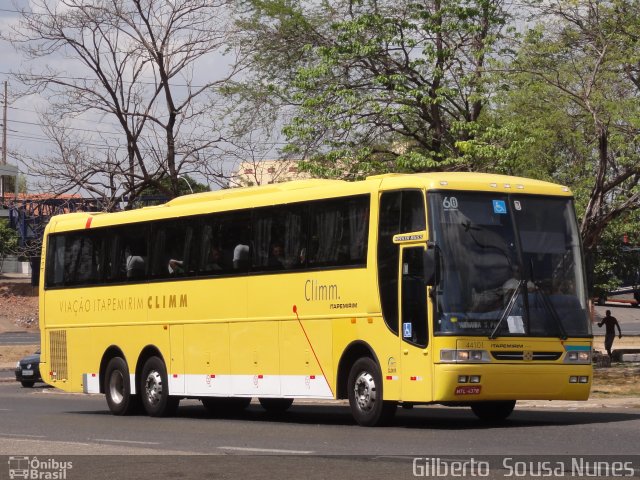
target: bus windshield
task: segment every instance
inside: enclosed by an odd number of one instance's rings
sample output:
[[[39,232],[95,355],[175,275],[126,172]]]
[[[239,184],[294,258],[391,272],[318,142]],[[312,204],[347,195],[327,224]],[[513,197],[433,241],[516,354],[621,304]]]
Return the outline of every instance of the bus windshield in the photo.
[[[489,336],[527,336],[546,337],[587,336],[591,334],[580,242],[572,200],[568,198],[465,192],[439,192],[429,194],[431,239],[435,242],[440,258],[438,281],[435,289],[435,332],[441,334]]]

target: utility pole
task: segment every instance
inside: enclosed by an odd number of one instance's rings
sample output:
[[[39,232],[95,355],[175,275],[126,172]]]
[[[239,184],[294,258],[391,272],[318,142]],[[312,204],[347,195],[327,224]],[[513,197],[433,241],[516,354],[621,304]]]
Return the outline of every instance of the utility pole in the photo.
[[[3,166],[7,164],[7,119],[8,91],[8,84],[5,79],[4,86],[4,94],[3,117],[3,129],[2,152],[2,164]],[[4,199],[4,177],[0,176],[0,198]]]

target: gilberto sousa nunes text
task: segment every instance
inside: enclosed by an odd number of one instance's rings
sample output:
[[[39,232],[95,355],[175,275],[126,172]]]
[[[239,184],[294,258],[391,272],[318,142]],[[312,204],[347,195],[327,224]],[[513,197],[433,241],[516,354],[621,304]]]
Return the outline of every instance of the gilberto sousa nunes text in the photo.
[[[581,478],[629,478],[637,475],[635,462],[627,458],[605,459],[593,457],[559,457],[555,459],[541,457],[537,459],[523,456],[519,458],[515,457],[497,457],[478,459],[473,457],[464,459],[457,459],[433,457],[418,457],[413,459],[412,469],[414,477],[446,477],[517,478],[521,477],[536,478],[568,477]]]

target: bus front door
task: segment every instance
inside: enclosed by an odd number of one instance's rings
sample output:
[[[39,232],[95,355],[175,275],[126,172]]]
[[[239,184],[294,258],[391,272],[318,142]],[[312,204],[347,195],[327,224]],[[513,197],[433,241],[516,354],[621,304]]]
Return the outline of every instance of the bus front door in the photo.
[[[401,256],[399,286],[400,291],[399,300],[400,322],[399,336],[400,348],[400,364],[401,398],[403,402],[423,402],[432,400],[432,374],[430,352],[428,341],[429,337],[427,309],[427,292],[424,280],[424,270],[423,256],[425,246],[406,246],[401,249]]]

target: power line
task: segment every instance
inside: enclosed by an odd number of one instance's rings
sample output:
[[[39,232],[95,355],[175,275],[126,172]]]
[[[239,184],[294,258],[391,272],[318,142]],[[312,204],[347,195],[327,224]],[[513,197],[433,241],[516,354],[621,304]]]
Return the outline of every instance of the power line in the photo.
[[[209,87],[213,87],[218,82],[214,82],[202,85],[197,85],[185,83],[184,84],[168,82],[170,87],[188,87],[197,89]],[[87,77],[78,77],[55,75],[55,78],[67,80],[76,80],[87,81],[100,82],[97,78]],[[130,81],[121,79],[120,81],[124,84],[128,84],[133,85],[137,84],[158,86],[160,82],[153,81],[141,81],[143,80]],[[0,74],[8,76],[19,75],[14,72],[0,71]],[[26,74],[34,77],[39,76],[47,79],[48,75]]]
[[[93,133],[112,135],[122,135],[122,132],[111,132],[100,130],[90,129],[86,129],[64,126],[66,127],[60,127],[65,130],[79,131]],[[17,120],[12,120],[12,123],[16,123],[37,126],[42,127],[41,123],[30,122]],[[102,122],[93,121],[89,120],[90,122],[95,123],[99,123],[104,124]]]

